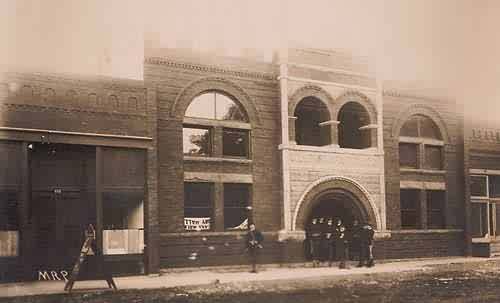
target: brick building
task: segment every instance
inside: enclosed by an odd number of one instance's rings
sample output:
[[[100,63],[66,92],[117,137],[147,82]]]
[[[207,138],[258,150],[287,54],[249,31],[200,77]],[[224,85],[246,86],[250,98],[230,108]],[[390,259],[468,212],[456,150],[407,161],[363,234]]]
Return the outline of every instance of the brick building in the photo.
[[[408,91],[377,79],[369,60],[338,51],[307,49],[290,49],[277,55],[273,62],[214,56],[183,50],[145,49],[144,81],[33,73],[7,73],[0,82],[0,147],[1,151],[0,190],[0,262],[5,280],[34,278],[38,270],[69,269],[81,244],[83,227],[92,222],[98,231],[97,242],[114,271],[121,273],[156,273],[160,268],[239,264],[245,263],[243,238],[249,221],[254,221],[264,233],[266,240],[261,261],[266,263],[303,262],[305,230],[312,218],[340,217],[348,227],[355,218],[376,226],[376,258],[420,257],[494,253],[496,230],[496,196],[498,135],[465,125],[462,110],[451,100]],[[488,144],[475,144],[484,139]]]

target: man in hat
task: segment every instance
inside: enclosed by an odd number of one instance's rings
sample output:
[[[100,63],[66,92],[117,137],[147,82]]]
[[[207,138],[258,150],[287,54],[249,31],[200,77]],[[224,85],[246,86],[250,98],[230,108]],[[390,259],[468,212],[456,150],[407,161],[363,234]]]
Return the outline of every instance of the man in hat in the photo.
[[[255,223],[251,223],[249,226],[249,230],[246,236],[246,245],[252,267],[251,273],[257,273],[257,262],[259,250],[263,248],[262,243],[264,239],[262,233],[256,229]]]
[[[374,266],[373,249],[374,228],[370,224],[366,223],[361,227],[360,238],[360,259],[358,267],[362,267],[366,264],[367,267],[371,267]]]

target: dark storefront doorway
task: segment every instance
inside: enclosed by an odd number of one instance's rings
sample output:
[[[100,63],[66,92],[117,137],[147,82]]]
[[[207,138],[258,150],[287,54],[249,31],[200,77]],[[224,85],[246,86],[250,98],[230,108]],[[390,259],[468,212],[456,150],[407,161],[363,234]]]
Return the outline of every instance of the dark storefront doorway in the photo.
[[[355,198],[350,194],[339,191],[340,192],[329,193],[321,196],[317,201],[313,207],[307,222],[307,227],[314,218],[318,219],[323,218],[324,222],[329,218],[337,219],[337,218],[341,219],[343,223],[346,227],[350,227],[354,219],[356,219],[361,222],[364,218],[361,211],[354,200]]]
[[[89,223],[96,224],[95,193],[95,148],[91,147],[76,145],[48,144],[32,144],[30,149],[31,185],[31,216],[34,233],[33,252],[34,271],[43,270],[69,270],[80,250],[83,239],[83,230]]]

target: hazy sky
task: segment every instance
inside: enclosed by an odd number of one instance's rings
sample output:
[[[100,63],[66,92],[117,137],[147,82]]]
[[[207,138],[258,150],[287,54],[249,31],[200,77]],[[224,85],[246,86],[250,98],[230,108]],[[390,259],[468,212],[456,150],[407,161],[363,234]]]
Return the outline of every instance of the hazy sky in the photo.
[[[496,107],[500,96],[500,74],[499,70],[500,36],[496,33],[500,25],[500,1],[490,0],[255,0],[148,0],[1,0],[0,6],[0,37],[5,36],[6,47],[0,47],[0,63],[31,70],[96,74],[142,79],[143,44],[144,38],[155,38],[162,47],[190,47],[223,51],[229,54],[237,54],[246,48],[256,48],[265,52],[278,47],[287,40],[313,47],[341,48],[374,58],[380,79],[416,82],[426,88],[439,88],[463,101],[479,100],[490,107]]]

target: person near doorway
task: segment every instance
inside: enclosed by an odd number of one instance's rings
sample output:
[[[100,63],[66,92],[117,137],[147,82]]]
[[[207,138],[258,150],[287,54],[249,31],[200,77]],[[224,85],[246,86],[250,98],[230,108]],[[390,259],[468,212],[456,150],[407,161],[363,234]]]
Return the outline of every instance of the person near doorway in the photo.
[[[359,268],[365,265],[368,267],[374,266],[373,247],[374,229],[370,224],[366,223],[361,227],[360,238],[360,260],[358,266]]]
[[[325,239],[326,237],[328,252],[328,266],[331,267],[333,260],[334,262],[335,256],[335,238],[334,240],[335,234],[335,226],[333,220],[333,218],[328,218],[326,228]]]
[[[320,262],[324,262],[328,260],[328,240],[326,236],[328,232],[328,227],[327,222],[328,222],[327,218],[321,217],[320,216],[318,223],[319,223],[320,235],[319,259]]]
[[[311,251],[310,252],[312,260],[312,263],[313,267],[317,267],[319,264],[320,253],[321,239],[321,227],[319,223],[319,219],[317,218],[312,218],[309,230],[310,240],[310,247]]]
[[[346,264],[346,260],[347,240],[346,229],[341,219],[339,218],[338,218],[335,225],[335,231],[334,236],[336,252],[336,255],[339,261],[339,268],[341,269],[345,269],[347,268]]]
[[[352,226],[350,230],[349,249],[349,254],[350,260],[360,260],[360,246],[361,228],[361,224],[360,224],[358,219],[354,219],[353,222]]]
[[[257,266],[259,251],[263,248],[262,243],[264,238],[261,232],[257,230],[255,224],[251,223],[248,230],[246,238],[246,246],[249,256],[252,268],[251,271],[253,273],[257,273]]]

